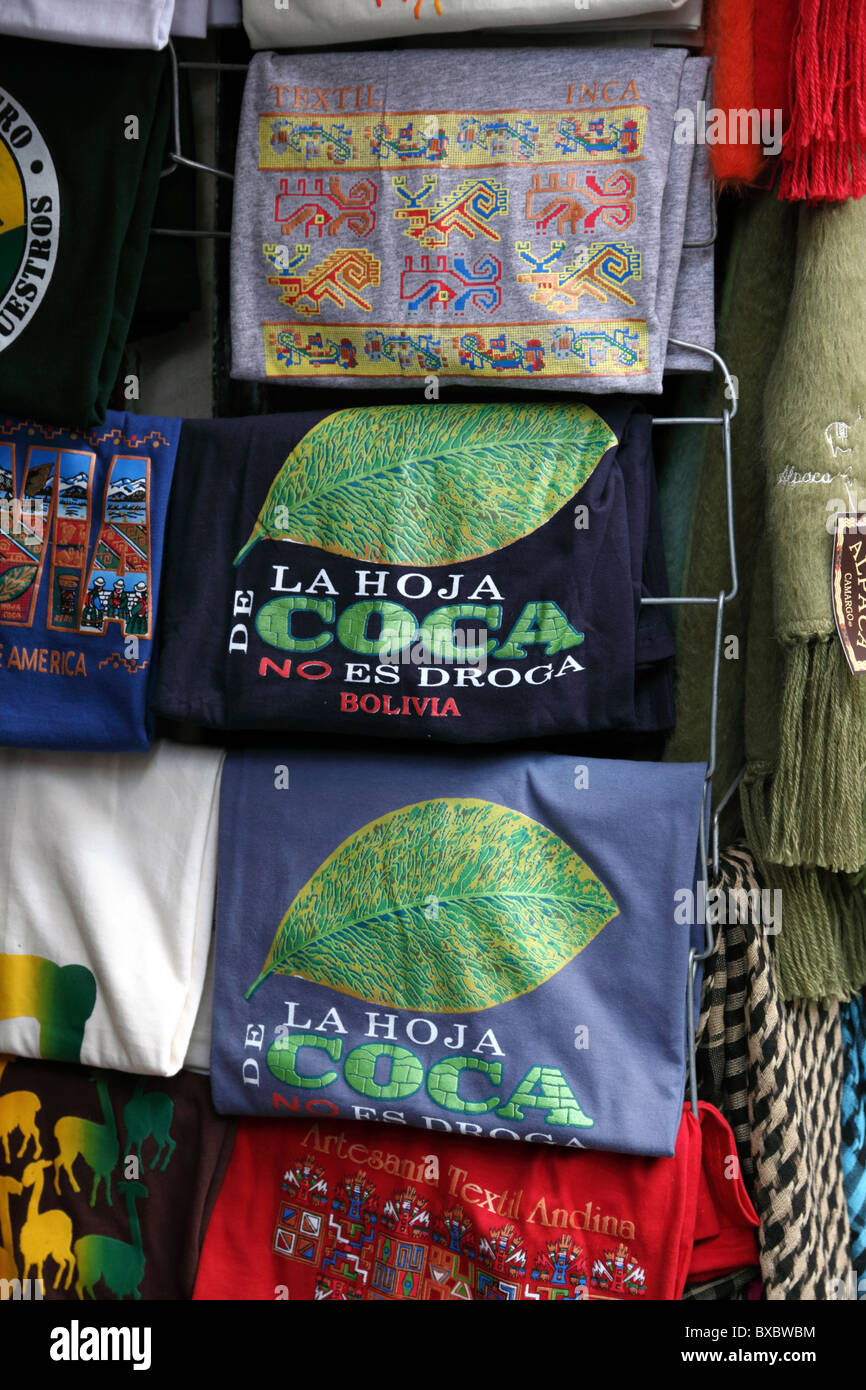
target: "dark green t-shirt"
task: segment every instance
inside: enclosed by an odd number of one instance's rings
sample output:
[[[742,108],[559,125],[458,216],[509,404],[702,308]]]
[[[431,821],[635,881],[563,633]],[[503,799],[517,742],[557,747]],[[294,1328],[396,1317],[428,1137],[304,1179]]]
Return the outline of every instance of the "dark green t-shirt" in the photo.
[[[166,53],[96,49],[5,38],[0,49],[0,411],[45,422],[87,427],[103,421],[138,293],[171,114]]]

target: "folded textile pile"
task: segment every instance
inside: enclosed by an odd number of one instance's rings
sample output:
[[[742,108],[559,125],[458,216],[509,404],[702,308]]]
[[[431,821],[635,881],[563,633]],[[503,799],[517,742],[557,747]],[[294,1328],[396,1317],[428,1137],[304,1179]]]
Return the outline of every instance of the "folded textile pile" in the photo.
[[[0,1049],[21,1056],[79,1062],[124,1071],[170,1076],[182,1066],[202,993],[212,926],[216,868],[218,783],[222,752],[160,743],[145,755],[89,755],[0,750],[0,838],[6,850],[0,933]]]
[[[153,722],[146,706],[154,668],[155,636],[166,516],[181,420],[108,412],[104,426],[83,433],[0,416],[0,744],[17,746],[121,752],[145,750],[151,742]]]
[[[558,25],[612,29],[624,24],[635,24],[653,29],[695,27],[700,24],[701,0],[593,0],[577,5],[574,0],[292,0],[291,6],[276,6],[273,0],[243,0],[243,22],[252,48],[299,47],[362,41],[394,36],[453,32],[484,28],[499,29],[523,26]]]
[[[384,747],[371,754],[276,750],[229,754],[222,778],[212,1081],[217,1110],[287,1118],[336,1113],[346,1118],[393,1118],[421,1128],[645,1154],[673,1154],[686,1068],[686,1000],[689,948],[701,934],[691,898],[704,769],[588,759],[584,765],[562,756],[410,755]]]
[[[504,379],[512,386],[660,392],[663,369],[707,367],[708,358],[668,346],[669,336],[712,347],[712,254],[684,249],[690,187],[711,197],[694,144],[674,138],[679,109],[692,109],[705,93],[709,64],[678,49],[582,49],[577,58],[564,49],[494,50],[402,51],[286,57],[257,53],[247,76],[238,142],[232,240],[232,373],[244,379],[386,386],[435,377],[442,383]]]
[[[166,54],[76,48],[73,62],[67,45],[6,38],[0,46],[0,400],[4,411],[50,423],[80,427],[102,422],[118,371],[146,254],[171,113]]]
[[[651,421],[626,399],[589,405],[416,405],[184,423],[172,500],[161,623],[162,647],[153,707],[165,717],[223,728],[308,730],[477,742],[574,731],[667,729],[672,724],[671,627],[663,609],[641,605],[641,595],[667,593],[650,443]]]
[[[25,1281],[24,1296],[55,1300],[124,1299],[176,1300],[191,1298],[204,1233],[231,1151],[233,1126],[213,1113],[206,1080],[183,1072],[154,1086],[151,1078],[0,1057],[0,1112],[4,1118],[0,1159],[0,1278]],[[43,1281],[39,1295],[32,1290],[35,1280]]]
[[[679,1299],[687,1280],[700,1280],[755,1262],[755,1215],[740,1178],[730,1180],[725,1166],[732,1139],[725,1121],[714,1108],[701,1104],[699,1119],[684,1107],[673,1157],[657,1158],[588,1153],[562,1154],[538,1146],[484,1145],[449,1135],[416,1135],[398,1126],[344,1124],[310,1119],[291,1130],[252,1120],[241,1121],[229,1168],[207,1232],[194,1293],[195,1300],[222,1299],[544,1301]]]

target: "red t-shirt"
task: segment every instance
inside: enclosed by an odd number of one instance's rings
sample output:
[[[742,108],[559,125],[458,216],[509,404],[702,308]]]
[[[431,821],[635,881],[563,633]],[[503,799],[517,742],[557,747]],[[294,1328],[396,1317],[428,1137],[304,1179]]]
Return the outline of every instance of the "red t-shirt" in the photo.
[[[757,1263],[756,1216],[738,1172],[733,1134],[718,1111],[702,1102],[700,1124],[685,1106],[674,1157],[647,1158],[593,1151],[568,1152],[541,1145],[491,1143],[388,1125],[318,1122],[307,1127],[252,1119],[240,1121],[233,1157],[206,1235],[194,1296],[198,1300],[443,1299],[481,1300],[680,1299],[686,1281]]]

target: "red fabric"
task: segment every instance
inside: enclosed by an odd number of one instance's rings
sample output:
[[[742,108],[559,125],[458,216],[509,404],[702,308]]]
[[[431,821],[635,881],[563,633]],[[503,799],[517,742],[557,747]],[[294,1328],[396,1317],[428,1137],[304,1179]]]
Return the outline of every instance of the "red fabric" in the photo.
[[[839,201],[866,194],[866,0],[799,0],[799,12],[793,36],[790,73],[791,119],[785,134],[781,158],[780,196],[790,200]]]
[[[756,0],[709,0],[706,18],[706,52],[714,57],[713,106],[727,115],[730,111],[755,109],[754,19]],[[720,184],[754,184],[758,179],[765,161],[760,144],[719,142],[708,145],[714,176]]]
[[[267,1120],[240,1120],[231,1163],[207,1231],[194,1296],[198,1300],[433,1299],[575,1301],[579,1299],[677,1300],[688,1279],[757,1263],[754,1211],[739,1178],[725,1179],[723,1158],[737,1152],[730,1128],[714,1108],[702,1104],[700,1125],[685,1106],[673,1158],[649,1158],[503,1142],[493,1144],[398,1126],[329,1122],[281,1126]]]
[[[783,112],[783,125],[787,127],[790,115],[789,84],[789,72],[793,35],[798,11],[797,0],[761,0],[755,9],[753,33],[754,69],[754,90],[755,104],[759,110],[774,111],[778,109]]]

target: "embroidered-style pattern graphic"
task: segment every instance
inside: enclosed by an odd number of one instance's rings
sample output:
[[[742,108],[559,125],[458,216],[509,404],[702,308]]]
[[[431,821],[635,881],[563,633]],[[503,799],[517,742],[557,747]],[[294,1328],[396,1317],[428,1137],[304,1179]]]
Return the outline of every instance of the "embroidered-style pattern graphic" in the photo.
[[[137,1205],[149,1195],[145,1181],[123,1175],[127,1156],[134,1154],[144,1170],[146,1143],[156,1145],[149,1167],[166,1171],[176,1145],[170,1134],[175,1102],[166,1093],[144,1090],[144,1081],[137,1081],[133,1095],[122,1111],[127,1140],[121,1151],[117,1120],[107,1078],[95,1073],[96,1105],[89,1116],[61,1115],[53,1126],[54,1156],[47,1152],[53,1143],[37,1118],[44,1106],[36,1092],[20,1090],[0,1093],[0,1137],[5,1167],[14,1172],[0,1174],[0,1280],[42,1281],[45,1290],[73,1290],[79,1299],[139,1297],[147,1263]],[[126,1211],[129,1240],[80,1229],[64,1207],[48,1207],[52,1195],[63,1203],[69,1193],[86,1193],[89,1185],[88,1207],[115,1207],[118,1198]],[[9,1140],[17,1130],[22,1142],[13,1153]],[[10,1059],[0,1059],[0,1081]],[[4,1288],[1,1298],[22,1296]],[[14,1223],[11,1199],[17,1199]],[[33,1296],[25,1284],[25,1297]],[[92,1117],[97,1109],[102,1119]]]
[[[13,626],[32,627],[40,588],[47,571],[48,594],[47,629],[85,634],[104,633],[115,622],[120,636],[152,636],[150,553],[150,456],[114,453],[101,497],[94,496],[95,449],[54,448],[41,442],[22,449],[21,445],[0,443],[0,622]],[[94,446],[118,430],[72,436]],[[95,509],[101,503],[102,517],[91,551],[89,541]],[[149,439],[148,447],[157,448],[168,444],[161,436]],[[131,437],[125,441],[130,448],[145,442]],[[34,427],[41,440],[50,432]]]
[[[279,180],[279,192],[275,197],[274,220],[279,224],[282,235],[287,236],[299,229],[307,240],[314,233],[321,237],[325,231],[332,237],[344,229],[359,237],[367,237],[375,228],[378,187],[371,179],[362,179],[353,183],[347,191],[343,189],[341,176],[337,174],[327,179],[327,190],[324,179],[295,178],[293,188],[289,178]]]
[[[430,1200],[417,1185],[398,1174],[373,1178],[362,1169],[330,1183],[324,1168],[307,1157],[300,1157],[285,1172],[280,1187],[272,1244],[273,1253],[316,1273],[315,1301],[447,1300],[470,1301],[583,1301],[643,1293],[646,1277],[624,1244],[593,1264],[605,1275],[591,1278],[586,1232],[579,1239],[566,1231],[546,1239],[541,1228],[538,1245],[530,1249],[513,1221],[473,1214],[457,1202],[434,1216]],[[403,1168],[423,1167],[406,1161]]]
[[[532,271],[517,273],[517,283],[534,286],[529,299],[563,315],[578,310],[582,297],[587,296],[603,305],[613,298],[629,306],[634,305],[635,299],[625,288],[627,282],[641,278],[641,254],[632,246],[622,243],[592,243],[576,252],[572,261],[562,265],[567,249],[565,241],[553,241],[548,255],[536,255],[529,241],[516,242],[517,253]]]
[[[454,257],[453,264],[446,255],[434,256],[420,256],[418,266],[413,256],[406,256],[400,283],[400,298],[406,301],[410,313],[439,309],[461,315],[469,309],[492,313],[500,306],[502,295],[502,265],[494,256],[487,256],[471,265],[461,256]]]
[[[629,164],[643,159],[649,108],[627,103],[579,110],[413,111],[342,111],[334,117],[266,110],[259,117],[259,169],[282,174],[266,195],[279,236],[305,236],[297,246],[263,241],[267,281],[290,313],[261,322],[265,377],[334,379],[443,376],[506,380],[643,375],[650,370],[648,325],[635,306],[642,269],[640,242],[603,241],[604,233],[621,233],[637,224],[637,169]],[[511,260],[498,249],[508,232],[508,216],[529,240],[517,240],[518,270],[502,275]],[[418,251],[397,261],[387,224],[395,224]],[[341,247],[311,266],[310,242],[339,237]],[[374,290],[383,289],[402,322],[384,322]],[[583,318],[602,307],[635,310],[635,318]],[[467,254],[466,242],[488,243],[491,255]],[[595,237],[587,247],[567,249],[567,238]],[[444,325],[466,319],[465,332],[451,336]],[[353,323],[334,321],[354,308]],[[535,238],[547,236],[543,251]]]
[[[404,176],[395,176],[392,181],[395,196],[403,204],[394,210],[394,220],[405,221],[404,235],[431,249],[448,246],[452,231],[474,240],[477,232],[495,241],[500,241],[500,235],[491,224],[493,218],[508,216],[508,191],[494,179],[467,180],[429,206],[428,201],[437,186],[437,175],[428,175],[423,178],[420,189],[412,194]]]
[[[635,222],[635,204],[636,174],[628,170],[616,170],[601,182],[591,170],[581,177],[573,170],[566,173],[563,180],[558,172],[552,171],[544,184],[540,173],[533,174],[525,202],[526,220],[534,222],[535,233],[540,235],[555,231],[558,236],[595,231],[599,222],[615,231],[624,231]]]
[[[330,167],[377,170],[386,165],[422,168],[437,165],[463,169],[499,166],[585,164],[642,159],[649,110],[643,104],[589,109],[579,112],[506,110],[495,112],[452,111],[439,113],[391,112],[372,123],[369,113],[341,113],[339,121],[328,122],[301,114],[295,117],[275,110],[259,113],[259,169],[324,169]]]
[[[646,1271],[630,1256],[627,1245],[621,1243],[616,1249],[605,1251],[602,1257],[594,1261],[591,1282],[593,1286],[612,1294],[619,1294],[623,1293],[640,1294],[645,1291],[646,1279]]]
[[[443,338],[443,324],[422,323],[409,330],[398,324],[370,328],[359,324],[336,325],[323,332],[310,333],[295,325],[279,322],[262,324],[267,376],[274,378],[317,375],[339,377],[352,373],[362,377],[390,376],[423,377],[429,374],[501,377],[584,375],[589,376],[643,374],[649,369],[648,329],[644,320],[609,319],[503,325],[500,332],[491,335],[489,325],[474,325],[452,338]]]
[[[282,244],[265,244],[262,249],[265,258],[278,272],[267,277],[267,284],[280,287],[279,301],[306,317],[320,314],[326,302],[345,309],[348,302],[369,313],[372,307],[360,292],[369,287],[378,287],[381,280],[381,262],[364,249],[339,249],[332,252],[319,264],[298,273],[308,260],[311,250],[310,245],[297,245],[292,255]]]

